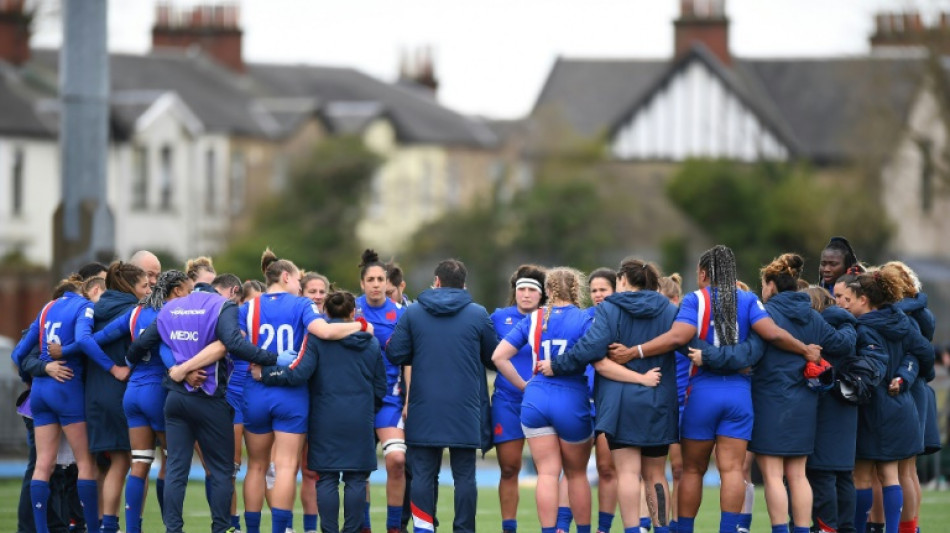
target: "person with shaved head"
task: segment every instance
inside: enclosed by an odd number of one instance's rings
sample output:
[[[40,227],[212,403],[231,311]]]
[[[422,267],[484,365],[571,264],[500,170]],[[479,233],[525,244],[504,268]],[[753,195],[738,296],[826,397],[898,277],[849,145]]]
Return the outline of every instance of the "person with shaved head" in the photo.
[[[145,271],[150,286],[154,287],[157,282],[158,277],[161,272],[161,264],[158,258],[154,253],[145,250],[141,250],[134,253],[129,260],[129,263],[138,267]]]

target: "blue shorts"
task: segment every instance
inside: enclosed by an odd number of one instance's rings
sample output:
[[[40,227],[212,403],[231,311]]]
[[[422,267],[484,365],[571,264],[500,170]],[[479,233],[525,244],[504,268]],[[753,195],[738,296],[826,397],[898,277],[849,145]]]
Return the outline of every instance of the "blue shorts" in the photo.
[[[521,418],[522,404],[521,400],[513,400],[504,394],[500,394],[496,392],[491,399],[491,412],[493,427],[493,443],[496,444],[525,438],[521,425]]]
[[[123,407],[129,428],[148,427],[157,432],[165,432],[165,426],[164,407],[167,391],[160,383],[144,383],[142,384],[131,384],[127,387],[123,399]]]
[[[74,376],[74,378],[64,383],[57,382],[54,378],[44,377],[34,379],[30,395],[31,407],[33,415],[34,427],[55,424],[63,426],[86,421],[85,413],[84,386],[81,376]]]
[[[593,426],[590,409],[589,392],[586,387],[564,386],[546,381],[530,381],[526,387],[521,409],[521,423],[525,436],[529,438],[553,434],[570,443],[579,443],[590,439],[593,434]]]
[[[693,440],[714,440],[717,436],[721,436],[749,441],[752,435],[754,416],[750,388],[733,382],[726,386],[709,386],[705,384],[691,389],[687,397],[681,420],[681,438]]]
[[[307,385],[296,387],[270,387],[255,383],[246,385],[243,403],[244,427],[246,431],[256,434],[266,434],[275,431],[298,434],[304,434],[308,431],[309,408],[309,393]]]
[[[404,429],[404,421],[402,417],[403,409],[402,400],[400,396],[387,395],[383,400],[383,404],[375,417],[374,424],[374,428],[378,429],[383,428],[393,428]]]
[[[229,387],[226,391],[226,399],[231,406],[234,412],[233,425],[244,425],[243,406],[243,388],[239,389]]]

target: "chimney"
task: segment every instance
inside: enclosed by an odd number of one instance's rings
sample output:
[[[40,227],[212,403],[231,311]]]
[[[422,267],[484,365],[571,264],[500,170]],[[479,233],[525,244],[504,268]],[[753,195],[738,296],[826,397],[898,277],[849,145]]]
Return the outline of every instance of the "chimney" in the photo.
[[[232,70],[242,74],[245,70],[242,54],[242,32],[239,22],[239,10],[237,5],[230,3],[215,5],[199,5],[192,8],[176,8],[165,2],[156,5],[156,19],[152,31],[152,49],[167,48],[176,48],[187,49],[195,45],[219,63]]]
[[[870,38],[871,48],[890,47],[926,46],[932,30],[924,26],[919,12],[912,11],[901,14],[892,12],[879,13],[875,17],[875,30]],[[943,24],[943,16],[941,16],[941,24]]]
[[[427,46],[416,51],[415,58],[403,51],[400,60],[400,79],[407,80],[430,91],[433,98],[437,93],[439,82],[435,75],[432,48]]]
[[[14,65],[21,65],[30,59],[30,27],[34,13],[25,10],[25,0],[0,0],[0,59]]]
[[[730,66],[732,62],[728,42],[728,31],[729,21],[725,14],[725,0],[681,0],[681,15],[674,23],[675,39],[674,61],[688,53],[694,44],[701,43],[726,66]]]

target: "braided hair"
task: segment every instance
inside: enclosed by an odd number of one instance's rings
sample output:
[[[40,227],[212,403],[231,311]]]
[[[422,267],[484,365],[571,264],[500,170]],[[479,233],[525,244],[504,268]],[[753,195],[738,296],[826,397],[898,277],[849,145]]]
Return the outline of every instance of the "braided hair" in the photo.
[[[544,320],[541,329],[546,332],[554,301],[565,302],[580,307],[583,294],[586,289],[585,276],[579,271],[569,267],[556,267],[547,271],[545,277],[545,293],[548,299],[544,309]]]
[[[155,310],[160,310],[166,300],[170,295],[173,290],[190,279],[184,272],[176,270],[168,270],[160,275],[151,293],[140,302],[143,306],[150,307]]]
[[[737,302],[737,273],[735,256],[731,249],[723,245],[717,245],[702,254],[699,261],[699,268],[706,273],[711,285],[716,290],[712,292],[714,325],[717,336],[721,345],[734,345],[738,343]]]

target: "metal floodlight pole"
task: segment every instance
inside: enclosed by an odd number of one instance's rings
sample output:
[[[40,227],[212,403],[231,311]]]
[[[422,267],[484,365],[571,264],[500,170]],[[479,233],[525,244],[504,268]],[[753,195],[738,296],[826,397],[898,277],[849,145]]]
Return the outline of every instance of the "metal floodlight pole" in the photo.
[[[61,202],[54,216],[54,272],[61,275],[77,270],[82,264],[90,261],[111,259],[114,252],[114,220],[107,203],[107,170],[109,119],[109,61],[107,49],[107,0],[63,1],[63,42],[60,53],[59,81],[60,85],[60,118]]]

